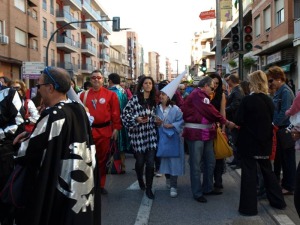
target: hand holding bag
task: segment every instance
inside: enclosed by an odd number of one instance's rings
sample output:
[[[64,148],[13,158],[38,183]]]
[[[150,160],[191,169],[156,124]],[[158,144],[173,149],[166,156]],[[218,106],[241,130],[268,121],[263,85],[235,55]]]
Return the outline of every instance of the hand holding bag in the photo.
[[[223,134],[220,127],[218,125],[216,131],[217,132],[216,136],[213,142],[214,147],[215,157],[217,159],[223,159],[229,157],[233,155],[233,151],[231,147],[229,145],[227,141],[226,134]]]
[[[159,157],[179,157],[180,147],[180,137],[177,137],[179,136],[175,134],[175,130],[174,129],[170,129],[163,127],[161,127],[161,133],[158,144],[158,150],[156,156]]]
[[[121,161],[120,152],[117,147],[116,141],[112,140],[111,139],[110,148],[108,159],[106,165],[106,173],[109,174],[121,174]]]

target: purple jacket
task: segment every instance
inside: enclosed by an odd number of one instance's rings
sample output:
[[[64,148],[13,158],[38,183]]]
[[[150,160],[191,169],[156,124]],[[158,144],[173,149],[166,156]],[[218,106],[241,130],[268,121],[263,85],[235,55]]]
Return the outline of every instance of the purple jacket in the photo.
[[[197,88],[186,98],[184,103],[182,107],[183,114],[183,118],[186,123],[190,123],[201,124],[205,125],[212,124],[216,122],[220,122],[221,124],[225,124],[227,120],[215,108],[210,102],[209,97],[205,92],[198,88]],[[188,140],[193,141],[200,140],[205,141],[214,139],[216,134],[215,125],[210,128],[203,129],[189,128],[185,127],[183,131],[183,135],[182,136]]]

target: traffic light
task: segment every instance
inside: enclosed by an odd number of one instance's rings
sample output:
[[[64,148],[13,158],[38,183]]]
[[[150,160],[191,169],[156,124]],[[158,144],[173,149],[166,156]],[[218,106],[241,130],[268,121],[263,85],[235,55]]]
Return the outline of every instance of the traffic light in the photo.
[[[244,46],[244,51],[251,51],[253,47],[252,42],[253,38],[252,33],[253,30],[251,26],[249,25],[245,26],[244,27],[243,34],[244,38],[243,36]]]
[[[231,30],[231,34],[232,50],[235,51],[240,51],[241,49],[240,41],[241,41],[240,35],[240,31],[238,27],[239,26],[234,26],[236,27],[232,27]]]
[[[112,25],[113,31],[120,31],[120,17],[113,17],[113,24]]]
[[[207,69],[206,62],[206,58],[205,60],[203,57],[201,66],[200,71],[203,71],[201,72],[206,73]]]

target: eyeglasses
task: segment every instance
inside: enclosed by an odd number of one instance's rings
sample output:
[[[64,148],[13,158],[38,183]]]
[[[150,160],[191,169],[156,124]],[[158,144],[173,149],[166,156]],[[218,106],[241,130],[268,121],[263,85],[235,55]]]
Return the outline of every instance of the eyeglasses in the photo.
[[[17,86],[15,87],[11,87],[15,90],[18,91],[22,88],[18,86]]]
[[[60,86],[59,85],[55,80],[49,71],[50,68],[51,70],[51,67],[46,67],[43,71],[42,73],[47,75],[52,81],[54,84],[55,85],[53,85],[55,89],[58,89]],[[48,82],[47,84],[49,84]],[[39,87],[38,88],[39,90]]]
[[[272,83],[274,80],[275,79],[270,79],[269,78],[268,83]]]
[[[50,83],[45,83],[41,84],[38,84],[34,85],[38,88],[36,89],[40,89],[40,87],[44,85],[48,85]]]
[[[92,76],[91,79],[96,80],[101,80],[103,78],[99,76]]]

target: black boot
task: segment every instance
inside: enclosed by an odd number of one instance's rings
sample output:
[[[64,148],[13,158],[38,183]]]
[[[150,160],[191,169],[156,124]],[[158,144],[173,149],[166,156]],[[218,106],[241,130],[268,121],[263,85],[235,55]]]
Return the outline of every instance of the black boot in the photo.
[[[146,196],[150,199],[154,199],[155,197],[152,191],[152,189],[147,187],[146,190]]]
[[[146,190],[145,189],[145,184],[143,179],[138,179],[139,186],[142,191]]]
[[[150,168],[146,167],[146,194],[149,199],[154,199],[154,195],[152,191],[152,186],[154,174],[154,168]]]
[[[141,171],[141,169],[137,167],[137,166],[136,164],[135,168],[138,181],[140,189],[143,191],[145,190],[145,184],[143,178],[144,167],[143,166]]]

